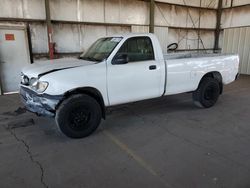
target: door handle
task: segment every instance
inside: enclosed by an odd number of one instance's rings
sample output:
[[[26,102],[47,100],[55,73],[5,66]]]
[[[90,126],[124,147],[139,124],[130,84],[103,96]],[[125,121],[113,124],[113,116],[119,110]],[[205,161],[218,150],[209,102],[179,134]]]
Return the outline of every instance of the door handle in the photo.
[[[154,70],[158,67],[155,65],[150,65],[149,68],[149,70]]]

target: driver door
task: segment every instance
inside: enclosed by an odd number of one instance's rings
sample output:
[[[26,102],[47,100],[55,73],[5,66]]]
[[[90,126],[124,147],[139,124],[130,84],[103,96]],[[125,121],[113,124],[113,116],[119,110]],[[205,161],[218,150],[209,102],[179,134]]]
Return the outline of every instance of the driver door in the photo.
[[[124,62],[124,64],[119,64],[109,63],[107,68],[107,82],[108,94],[110,105],[114,105],[119,104],[136,101],[157,97],[161,96],[160,85],[161,76],[160,67],[155,59],[153,47],[151,39],[148,37],[135,37],[127,39],[124,43],[119,50],[113,59],[113,60],[117,57],[127,56],[127,62]]]

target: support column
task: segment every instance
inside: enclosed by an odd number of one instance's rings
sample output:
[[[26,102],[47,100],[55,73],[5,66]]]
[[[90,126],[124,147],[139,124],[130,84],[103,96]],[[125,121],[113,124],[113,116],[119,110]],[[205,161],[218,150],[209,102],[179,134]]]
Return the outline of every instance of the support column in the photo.
[[[149,31],[150,33],[154,33],[154,27],[155,13],[155,1],[154,0],[150,0],[150,18]]]
[[[49,0],[45,0],[45,4],[46,16],[47,32],[48,36],[48,41],[49,53],[49,57],[50,59],[54,59],[54,44],[52,38],[52,27],[50,13],[50,5]]]
[[[221,27],[221,23],[222,7],[222,0],[219,0],[218,3],[217,13],[216,18],[216,24],[215,35],[214,48],[214,52],[218,52],[219,48],[219,40]]]

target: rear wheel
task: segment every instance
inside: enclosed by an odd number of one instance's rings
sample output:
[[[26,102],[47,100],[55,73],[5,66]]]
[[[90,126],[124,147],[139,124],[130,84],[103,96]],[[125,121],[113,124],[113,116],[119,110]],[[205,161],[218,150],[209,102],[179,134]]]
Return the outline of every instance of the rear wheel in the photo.
[[[61,131],[62,132],[67,136],[73,138],[81,138],[89,136],[92,133],[96,130],[99,125],[101,121],[101,108],[98,102],[93,98],[87,95],[83,94],[80,94],[70,97],[64,101],[62,103],[57,110],[55,119],[58,126]]]
[[[193,92],[193,100],[195,105],[200,107],[209,108],[213,106],[217,101],[219,97],[220,93],[220,86],[219,82],[215,79],[210,77],[207,77],[203,78],[197,90]]]

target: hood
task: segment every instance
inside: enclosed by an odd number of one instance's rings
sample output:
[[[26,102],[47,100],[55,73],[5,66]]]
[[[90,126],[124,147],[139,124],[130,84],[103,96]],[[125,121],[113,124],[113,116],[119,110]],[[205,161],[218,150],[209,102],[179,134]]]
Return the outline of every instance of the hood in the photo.
[[[62,58],[64,59],[59,59],[42,61],[38,61],[26,67],[22,70],[22,73],[30,78],[35,77],[33,78],[37,78],[46,74],[57,71],[65,69],[67,69],[82,66],[90,65],[91,64],[95,64],[95,62],[89,61],[73,58]]]

